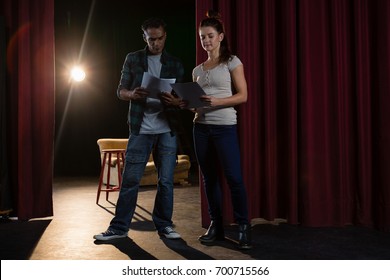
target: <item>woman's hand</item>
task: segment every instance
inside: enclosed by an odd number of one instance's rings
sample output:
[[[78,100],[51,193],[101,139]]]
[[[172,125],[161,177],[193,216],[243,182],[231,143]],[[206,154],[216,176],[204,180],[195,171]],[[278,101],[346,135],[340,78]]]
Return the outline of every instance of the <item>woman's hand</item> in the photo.
[[[213,107],[217,107],[222,105],[221,100],[221,99],[206,95],[202,95],[200,98],[205,105],[205,107],[209,107],[209,108]]]

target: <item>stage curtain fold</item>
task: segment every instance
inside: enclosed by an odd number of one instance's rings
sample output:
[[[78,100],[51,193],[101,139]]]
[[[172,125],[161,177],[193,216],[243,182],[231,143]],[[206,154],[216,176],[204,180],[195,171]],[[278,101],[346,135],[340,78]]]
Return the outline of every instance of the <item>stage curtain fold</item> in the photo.
[[[22,220],[51,216],[53,215],[52,194],[53,172],[54,110],[54,0],[48,0],[35,1],[29,0],[18,1],[10,0],[4,0],[1,4],[1,10],[5,19],[6,35],[6,85],[7,121],[5,130],[7,131],[7,165],[9,172],[9,183],[13,198],[12,205],[14,211],[10,214]]]
[[[390,74],[390,2],[385,0],[278,0],[227,0],[223,1],[199,0],[196,7],[197,25],[208,9],[216,9],[222,14],[231,48],[244,63],[249,92],[248,103],[237,106],[244,179],[248,192],[249,206],[251,218],[263,218],[271,221],[280,218],[291,224],[310,226],[332,226],[361,225],[390,231],[390,145],[390,104],[389,100]],[[226,223],[233,222],[231,204],[227,184],[223,181],[224,195],[224,218]],[[202,194],[202,226],[208,225],[207,202]],[[197,40],[197,64],[205,60],[205,53]]]

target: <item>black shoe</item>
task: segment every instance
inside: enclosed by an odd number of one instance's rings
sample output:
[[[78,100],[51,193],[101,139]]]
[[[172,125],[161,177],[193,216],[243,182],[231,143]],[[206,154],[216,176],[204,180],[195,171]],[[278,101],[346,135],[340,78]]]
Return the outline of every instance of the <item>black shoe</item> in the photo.
[[[241,249],[250,249],[252,248],[251,239],[251,225],[249,224],[240,224],[239,226],[239,230],[238,235],[239,233],[238,241],[239,239],[238,248]]]
[[[213,221],[211,221],[211,223],[206,233],[199,237],[198,239],[200,242],[207,243],[211,243],[217,240],[223,240],[225,239],[224,235],[224,231],[222,223],[217,223]]]

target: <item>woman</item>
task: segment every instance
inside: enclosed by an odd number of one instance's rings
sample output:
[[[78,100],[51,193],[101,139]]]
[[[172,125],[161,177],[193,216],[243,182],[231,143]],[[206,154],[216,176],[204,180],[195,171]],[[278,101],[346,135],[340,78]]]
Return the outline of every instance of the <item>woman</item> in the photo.
[[[217,166],[221,166],[230,189],[234,214],[234,219],[239,228],[238,245],[240,249],[248,249],[252,247],[251,242],[250,226],[248,215],[246,192],[241,173],[240,156],[237,134],[237,118],[234,106],[247,101],[247,87],[243,65],[237,56],[231,54],[219,14],[209,10],[208,17],[200,21],[199,32],[200,39],[203,49],[208,53],[208,59],[193,69],[193,79],[202,87],[206,94],[201,98],[207,106],[196,110],[194,121],[194,135],[195,151],[202,175],[208,203],[208,207],[211,223],[206,233],[199,237],[201,243],[211,243],[216,240],[224,240],[224,234],[221,205],[221,192],[219,182]],[[234,95],[231,88],[235,89]]]

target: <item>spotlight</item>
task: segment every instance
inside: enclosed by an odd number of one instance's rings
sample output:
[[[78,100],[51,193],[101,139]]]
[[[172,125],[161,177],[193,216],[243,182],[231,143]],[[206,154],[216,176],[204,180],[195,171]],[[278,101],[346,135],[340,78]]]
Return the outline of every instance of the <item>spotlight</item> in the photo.
[[[71,71],[71,77],[74,81],[79,82],[80,82],[84,80],[86,75],[84,71],[79,67],[74,67]]]

